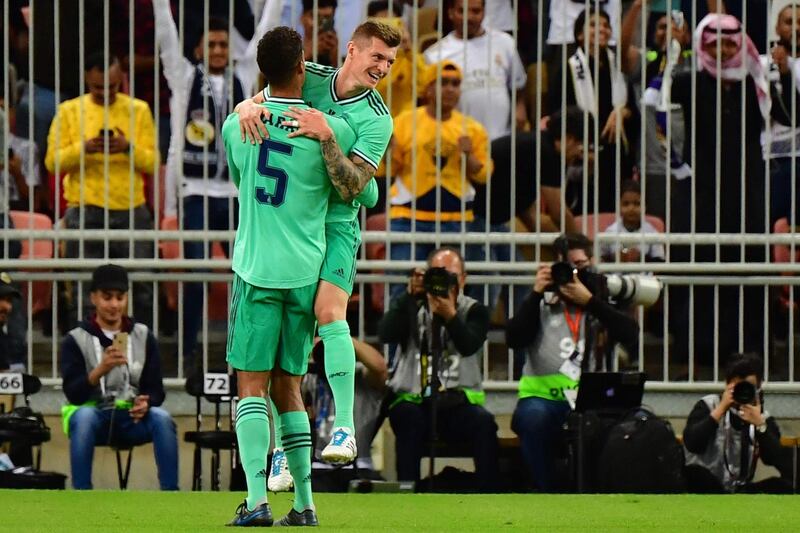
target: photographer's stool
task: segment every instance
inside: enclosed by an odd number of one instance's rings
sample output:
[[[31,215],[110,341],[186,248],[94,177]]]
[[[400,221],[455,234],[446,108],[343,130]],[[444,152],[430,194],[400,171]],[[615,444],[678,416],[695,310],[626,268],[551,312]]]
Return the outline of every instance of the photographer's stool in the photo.
[[[132,459],[132,452],[135,445],[129,444],[116,444],[110,447],[115,451],[119,486],[121,490],[126,490],[127,488]],[[125,467],[123,472],[122,457],[124,452],[127,452],[127,457],[125,463]]]

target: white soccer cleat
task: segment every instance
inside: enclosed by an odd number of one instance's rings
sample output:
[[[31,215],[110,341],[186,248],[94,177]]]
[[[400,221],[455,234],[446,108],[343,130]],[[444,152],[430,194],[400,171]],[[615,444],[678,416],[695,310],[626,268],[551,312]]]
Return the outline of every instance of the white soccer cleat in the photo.
[[[286,458],[285,452],[280,447],[273,450],[272,462],[267,484],[268,489],[273,492],[283,492],[290,491],[293,487],[293,479],[290,472]]]
[[[321,454],[322,460],[328,463],[337,465],[348,464],[354,461],[357,456],[357,447],[355,438],[350,434],[350,430],[345,427],[337,427],[333,433],[330,442],[324,449]]]

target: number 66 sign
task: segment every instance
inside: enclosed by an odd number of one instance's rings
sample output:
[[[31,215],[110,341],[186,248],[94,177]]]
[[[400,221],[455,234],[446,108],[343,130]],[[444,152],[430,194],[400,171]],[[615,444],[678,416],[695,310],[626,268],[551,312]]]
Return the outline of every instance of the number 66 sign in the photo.
[[[0,394],[23,394],[23,378],[21,373],[0,373]]]

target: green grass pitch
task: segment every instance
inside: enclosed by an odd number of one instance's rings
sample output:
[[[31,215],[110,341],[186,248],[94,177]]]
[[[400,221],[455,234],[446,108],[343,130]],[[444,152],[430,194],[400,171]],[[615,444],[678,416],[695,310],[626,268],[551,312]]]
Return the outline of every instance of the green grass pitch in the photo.
[[[332,531],[487,531],[493,533],[508,531],[589,531],[596,533],[611,531],[726,531],[800,532],[800,500],[798,496],[592,495],[423,495],[401,494],[316,494],[315,500],[322,529]],[[223,525],[229,521],[242,497],[241,493],[182,492],[178,493],[101,491],[24,491],[0,490],[0,531],[23,532],[163,531],[168,532],[231,531]],[[270,502],[276,519],[288,511],[292,501],[289,494],[271,495]]]

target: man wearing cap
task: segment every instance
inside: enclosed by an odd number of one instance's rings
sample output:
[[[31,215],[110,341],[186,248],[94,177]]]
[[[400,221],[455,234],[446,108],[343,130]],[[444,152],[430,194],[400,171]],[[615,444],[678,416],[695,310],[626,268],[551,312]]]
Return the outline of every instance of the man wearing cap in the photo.
[[[178,461],[176,427],[169,414],[160,408],[165,396],[162,379],[157,341],[146,325],[134,322],[127,314],[129,281],[126,270],[118,265],[108,264],[97,268],[92,275],[90,298],[95,312],[64,337],[61,347],[63,387],[69,404],[62,409],[64,429],[69,437],[73,488],[90,490],[94,445],[126,444],[137,445],[153,441],[160,488],[166,490],[178,490]]]
[[[473,221],[472,203],[475,193],[472,183],[486,183],[491,164],[487,152],[488,136],[484,127],[474,119],[456,110],[461,94],[462,71],[453,61],[444,61],[438,64],[429,65],[424,73],[425,105],[402,113],[395,118],[392,145],[392,171],[397,178],[391,189],[390,225],[393,232],[435,232],[437,221],[441,232],[461,233],[463,224]],[[391,246],[391,260],[412,260],[410,243],[398,243]],[[414,260],[424,260],[434,248],[433,244],[416,244]]]
[[[21,312],[20,299],[21,295],[6,272],[0,272],[0,371],[8,370],[16,372],[25,372],[24,364],[26,352],[26,337],[24,313]]]

